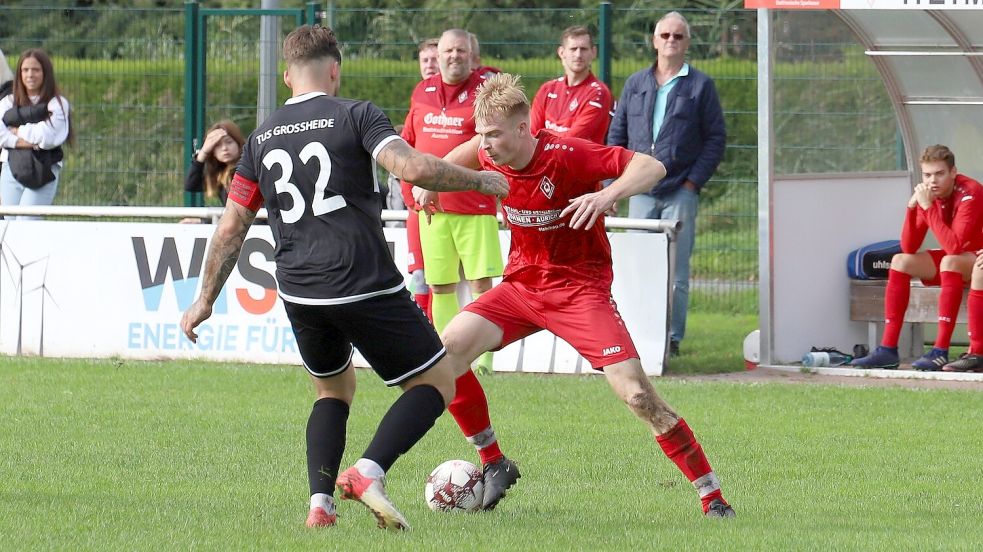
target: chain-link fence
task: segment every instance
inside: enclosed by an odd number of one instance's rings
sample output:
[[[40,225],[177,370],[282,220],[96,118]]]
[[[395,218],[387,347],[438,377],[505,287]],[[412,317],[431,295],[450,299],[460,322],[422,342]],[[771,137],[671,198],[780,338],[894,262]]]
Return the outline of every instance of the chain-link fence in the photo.
[[[0,23],[0,46],[13,67],[21,50],[41,45],[52,54],[59,86],[71,103],[78,144],[68,149],[56,204],[74,205],[182,205],[186,134],[188,75],[185,59],[189,38],[184,8],[156,9],[5,7]],[[826,12],[779,12],[776,22],[776,172],[831,172],[904,168],[895,118],[881,80],[844,24]],[[705,189],[701,202],[692,272],[693,308],[755,313],[757,305],[756,11],[734,10],[681,10],[693,27],[689,62],[716,80],[729,130],[725,160]],[[398,124],[404,119],[411,90],[420,77],[415,59],[417,42],[452,27],[467,28],[480,38],[482,63],[522,75],[530,97],[544,81],[563,72],[555,53],[561,31],[570,25],[586,25],[595,31],[601,23],[601,9],[443,10],[328,9],[322,16],[335,29],[344,48],[342,95],[373,100]],[[198,35],[205,37],[204,126],[229,117],[247,133],[255,127],[260,66],[260,17],[240,12],[207,18]],[[610,39],[599,44],[610,56],[610,84],[616,99],[628,75],[652,64],[651,28],[662,12],[615,7],[610,13]],[[298,23],[291,17],[278,18],[277,44]],[[290,94],[282,82],[276,85],[279,101]]]

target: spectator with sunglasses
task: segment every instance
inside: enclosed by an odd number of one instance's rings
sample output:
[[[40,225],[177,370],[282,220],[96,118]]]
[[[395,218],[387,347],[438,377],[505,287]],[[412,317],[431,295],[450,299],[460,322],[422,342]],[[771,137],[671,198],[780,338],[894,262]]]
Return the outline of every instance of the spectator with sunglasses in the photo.
[[[631,197],[629,201],[629,218],[672,219],[682,221],[682,228],[677,234],[670,331],[670,356],[677,356],[685,331],[688,300],[690,259],[695,239],[695,227],[700,191],[714,173],[724,155],[726,134],[722,107],[712,79],[684,62],[691,35],[688,22],[679,12],[669,12],[657,22],[652,40],[658,56],[654,64],[631,75],[626,81],[607,135],[607,143],[651,155],[665,163],[667,175],[660,184],[648,192]]]

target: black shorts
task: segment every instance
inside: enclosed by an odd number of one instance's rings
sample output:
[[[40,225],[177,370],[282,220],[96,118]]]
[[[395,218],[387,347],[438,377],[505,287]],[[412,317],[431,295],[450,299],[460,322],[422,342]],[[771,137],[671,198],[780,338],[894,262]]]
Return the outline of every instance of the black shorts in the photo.
[[[315,377],[329,377],[344,372],[350,362],[355,346],[386,385],[395,386],[435,365],[446,353],[437,333],[423,312],[404,288],[395,293],[373,297],[356,302],[333,305],[304,305],[283,301],[286,313],[291,323],[305,368]]]

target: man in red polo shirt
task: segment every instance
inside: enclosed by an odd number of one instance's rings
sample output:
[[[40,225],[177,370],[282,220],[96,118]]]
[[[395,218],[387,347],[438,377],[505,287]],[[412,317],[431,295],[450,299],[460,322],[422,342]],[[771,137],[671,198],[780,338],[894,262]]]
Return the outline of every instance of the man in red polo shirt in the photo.
[[[561,42],[557,52],[564,70],[564,75],[543,84],[535,96],[530,113],[532,133],[545,129],[562,136],[583,138],[599,144],[604,144],[611,119],[613,101],[611,93],[607,86],[596,78],[591,71],[591,64],[597,53],[597,47],[593,44],[590,32],[585,26],[574,26],[566,29],[561,36]]]

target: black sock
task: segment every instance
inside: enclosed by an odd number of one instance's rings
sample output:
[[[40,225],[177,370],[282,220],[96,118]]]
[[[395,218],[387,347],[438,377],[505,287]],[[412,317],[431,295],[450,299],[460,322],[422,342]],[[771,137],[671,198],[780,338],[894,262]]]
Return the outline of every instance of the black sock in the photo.
[[[311,494],[320,493],[332,495],[346,443],[346,427],[350,406],[341,400],[330,398],[321,398],[314,403],[308,422],[306,434],[308,475]]]
[[[386,472],[399,456],[406,452],[422,438],[444,411],[444,400],[439,391],[431,385],[417,385],[404,392],[393,404],[381,421],[374,437],[362,457],[375,461]]]

